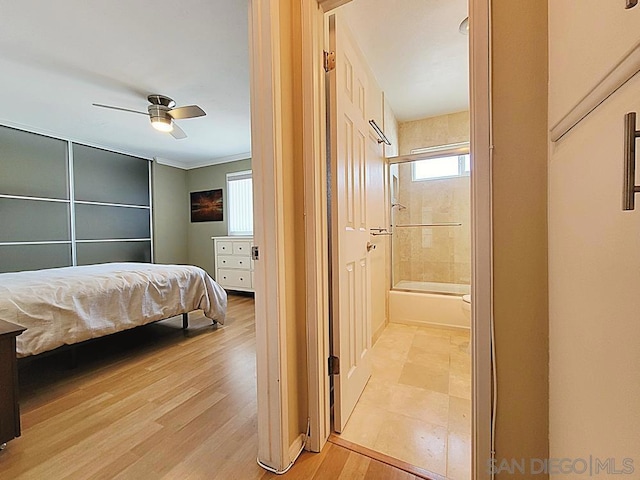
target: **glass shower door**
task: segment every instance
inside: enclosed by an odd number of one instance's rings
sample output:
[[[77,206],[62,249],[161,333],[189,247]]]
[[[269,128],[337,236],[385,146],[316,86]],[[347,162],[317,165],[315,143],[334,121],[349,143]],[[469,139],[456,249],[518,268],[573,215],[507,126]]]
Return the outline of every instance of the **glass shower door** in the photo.
[[[394,164],[390,166],[392,207],[392,285],[394,289],[457,295],[470,294],[471,268],[470,185],[468,154]]]

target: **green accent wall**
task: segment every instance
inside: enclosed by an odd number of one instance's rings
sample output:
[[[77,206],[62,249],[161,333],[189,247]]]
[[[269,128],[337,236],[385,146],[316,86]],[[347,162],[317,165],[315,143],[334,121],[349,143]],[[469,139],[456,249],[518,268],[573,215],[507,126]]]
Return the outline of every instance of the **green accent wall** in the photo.
[[[228,211],[226,185],[226,174],[247,170],[251,170],[251,159],[237,161],[189,170],[186,172],[187,182],[187,192],[185,196],[189,204],[189,193],[193,192],[217,189],[221,188],[223,192],[223,220],[215,222],[190,222],[190,212],[188,211],[186,217],[188,224],[188,237],[187,241],[188,257],[188,263],[204,268],[210,275],[214,277],[213,242],[210,237],[217,236],[225,236],[229,233],[227,227]]]
[[[228,232],[227,224],[228,212],[227,206],[226,179],[227,173],[251,170],[251,160],[247,159],[188,170],[153,163],[154,215],[154,251],[156,263],[192,264],[204,269],[214,277],[213,244],[211,236],[226,236]],[[223,220],[214,222],[190,222],[190,192],[223,189]]]
[[[189,201],[187,187],[187,171],[181,169],[163,165],[153,162],[153,202],[154,254],[156,263],[175,264],[188,264],[188,259],[187,243],[189,220]]]

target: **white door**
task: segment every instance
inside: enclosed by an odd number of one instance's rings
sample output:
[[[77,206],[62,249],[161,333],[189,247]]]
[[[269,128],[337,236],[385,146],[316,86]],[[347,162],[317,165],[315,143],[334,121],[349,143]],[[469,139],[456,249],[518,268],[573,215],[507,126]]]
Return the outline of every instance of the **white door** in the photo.
[[[550,445],[550,458],[571,458],[575,476],[585,467],[594,478],[637,478],[640,468],[640,210],[622,211],[625,113],[636,111],[640,120],[640,74],[609,97],[562,138],[550,146],[549,181],[549,239]],[[583,96],[640,40],[640,6],[625,11],[625,1],[563,0],[549,2],[550,90],[550,124],[554,125]]]
[[[370,237],[367,227],[367,198],[366,157],[369,126],[366,113],[366,100],[368,92],[367,77],[355,51],[338,18],[332,16],[329,21],[330,31],[330,50],[336,52],[336,67],[329,75],[330,92],[329,96],[331,171],[331,208],[332,344],[333,355],[339,357],[340,373],[334,376],[334,429],[339,432],[343,430],[355,405],[367,382],[371,372],[369,355],[371,347],[370,266],[367,247]]]

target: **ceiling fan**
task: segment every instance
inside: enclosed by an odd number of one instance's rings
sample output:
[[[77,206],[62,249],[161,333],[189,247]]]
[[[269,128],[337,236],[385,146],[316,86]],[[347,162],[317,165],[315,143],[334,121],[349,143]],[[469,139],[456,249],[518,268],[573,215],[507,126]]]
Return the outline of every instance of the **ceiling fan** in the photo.
[[[148,112],[143,112],[115,106],[93,103],[94,106],[104,108],[140,114],[149,116],[152,126],[156,129],[162,132],[168,132],[176,139],[184,139],[187,135],[173,120],[201,117],[207,114],[198,105],[192,105],[180,107],[175,107],[176,104],[174,100],[166,96],[157,94],[152,94],[147,97],[150,104],[147,108]]]

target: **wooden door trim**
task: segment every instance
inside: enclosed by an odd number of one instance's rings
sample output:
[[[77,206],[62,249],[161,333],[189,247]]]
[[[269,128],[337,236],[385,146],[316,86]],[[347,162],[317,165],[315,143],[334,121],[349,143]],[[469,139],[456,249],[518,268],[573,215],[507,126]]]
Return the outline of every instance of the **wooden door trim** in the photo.
[[[317,0],[302,0],[302,50],[303,138],[308,139],[303,146],[303,167],[305,174],[305,213],[307,220],[305,225],[306,243],[305,247],[306,263],[307,305],[306,309],[307,343],[309,418],[311,434],[307,442],[307,449],[314,452],[320,452],[330,433],[329,381],[327,362],[329,355],[329,277],[327,203],[326,148],[325,73],[323,68],[324,30],[324,12]]]
[[[488,480],[490,476],[488,465],[492,457],[493,446],[492,433],[492,389],[493,385],[492,364],[493,280],[492,165],[491,64],[491,0],[469,0],[470,36],[470,135],[472,166],[471,183],[472,257],[472,464],[472,478],[476,480]]]
[[[284,222],[280,200],[282,196],[282,154],[283,142],[281,100],[282,86],[280,82],[281,61],[280,56],[280,2],[276,0],[249,0],[249,34],[251,74],[251,105],[252,167],[254,178],[261,180],[254,182],[254,244],[258,246],[260,259],[255,261],[254,278],[256,297],[255,307],[258,427],[258,461],[270,470],[281,472],[289,467],[288,422],[287,368],[286,316],[284,312],[284,273],[283,263],[285,256],[283,240]]]

